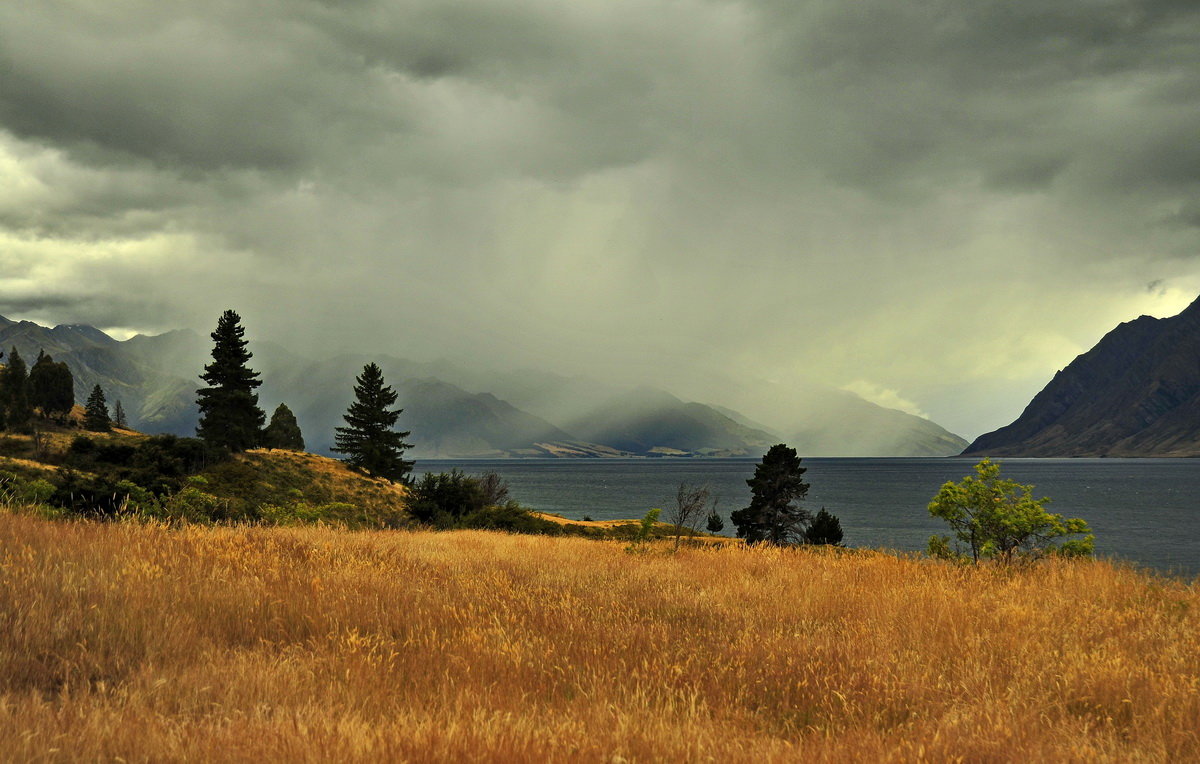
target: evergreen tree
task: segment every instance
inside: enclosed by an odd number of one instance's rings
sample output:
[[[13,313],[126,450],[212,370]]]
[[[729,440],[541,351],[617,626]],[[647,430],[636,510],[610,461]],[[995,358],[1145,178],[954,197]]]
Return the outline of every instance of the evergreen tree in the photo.
[[[724,519],[714,510],[707,516],[706,525],[707,530],[712,533],[718,533],[724,529]]]
[[[111,431],[111,420],[104,392],[98,383],[94,387],[87,400],[85,407],[84,428],[91,431],[102,432]]]
[[[733,512],[730,518],[737,529],[737,535],[750,543],[764,541],[778,545],[803,542],[805,527],[811,515],[798,504],[807,496],[809,484],[802,479],[805,470],[795,450],[782,443],[771,447],[755,470],[754,478],[746,480],[752,491],[751,506]]]
[[[29,371],[29,379],[30,401],[33,407],[40,409],[42,416],[64,422],[75,404],[73,375],[65,363],[53,361],[51,356],[42,352],[37,361]]]
[[[273,413],[270,421],[263,434],[262,445],[267,448],[272,448],[301,451],[306,447],[296,417],[286,404],[281,403]]]
[[[220,318],[216,330],[211,335],[214,342],[212,353],[213,361],[205,367],[205,373],[200,376],[210,386],[197,390],[200,419],[196,434],[208,443],[229,448],[232,452],[240,452],[257,446],[261,440],[265,414],[258,406],[258,397],[254,390],[262,384],[257,373],[246,366],[252,355],[245,347],[249,344],[243,337],[245,330],[240,324],[240,316],[232,310],[226,310]]]
[[[839,519],[822,507],[815,516],[805,531],[805,539],[808,543],[816,545],[840,545],[843,538],[843,533]]]
[[[334,452],[347,455],[346,462],[370,475],[387,479],[394,482],[405,481],[414,463],[402,458],[404,450],[412,446],[403,440],[411,433],[393,431],[394,426],[402,409],[390,410],[398,395],[390,386],[384,385],[382,372],[375,363],[369,363],[357,378],[354,390],[356,398],[344,416],[347,427],[336,427]]]
[[[113,423],[117,428],[126,429],[128,428],[128,424],[127,417],[122,405],[122,403],[119,399],[115,402],[113,414]]]
[[[22,431],[27,429],[33,413],[29,398],[29,386],[27,368],[15,345],[9,354],[8,362],[0,376],[0,405],[4,410],[4,421],[9,430]]]

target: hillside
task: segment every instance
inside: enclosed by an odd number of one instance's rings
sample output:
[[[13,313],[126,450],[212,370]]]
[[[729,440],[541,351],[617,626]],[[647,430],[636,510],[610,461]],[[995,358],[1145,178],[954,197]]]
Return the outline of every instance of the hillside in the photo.
[[[110,518],[120,516],[201,522],[248,522],[283,525],[321,522],[353,528],[395,528],[414,524],[407,511],[410,500],[410,488],[357,473],[341,461],[309,453],[280,450],[257,449],[230,457],[193,439],[147,435],[124,428],[101,434],[40,420],[37,435],[0,434],[0,489],[7,497],[33,497],[50,516]]]
[[[964,451],[965,455],[1058,457],[1070,456],[1200,456],[1200,299],[1177,316],[1161,319],[1145,316],[1117,326],[1088,351],[1057,373],[1011,425],[981,436]]]
[[[478,532],[349,532],[326,528],[168,527],[127,523],[53,523],[0,510],[0,549],[10,550],[0,566],[0,750],[13,761],[778,761],[1198,761],[1200,589],[1106,563],[1052,561],[1027,569],[966,568],[869,552],[841,553],[736,547],[669,552],[670,544],[631,556],[623,543]]]

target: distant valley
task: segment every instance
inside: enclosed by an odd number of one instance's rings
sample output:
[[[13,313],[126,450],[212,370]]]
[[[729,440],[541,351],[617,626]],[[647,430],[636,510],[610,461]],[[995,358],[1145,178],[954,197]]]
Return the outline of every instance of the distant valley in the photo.
[[[811,401],[801,426],[760,424],[732,409],[683,399],[662,390],[646,387],[627,389],[582,378],[535,371],[493,373],[466,369],[448,362],[418,362],[389,356],[345,355],[312,359],[271,342],[251,342],[252,367],[262,373],[261,404],[267,412],[283,401],[296,413],[310,451],[328,453],[334,430],[351,399],[353,379],[367,361],[376,361],[398,394],[398,405],[404,408],[399,427],[411,431],[412,455],[424,458],[758,456],[774,442],[787,442],[808,455],[877,456],[940,456],[957,454],[967,443],[929,420],[872,404],[850,393],[829,389],[803,391]],[[110,403],[120,399],[133,427],[147,431],[193,435],[197,419],[195,392],[212,344],[207,336],[185,330],[119,341],[90,326],[65,325],[52,328],[0,318],[0,348],[17,347],[22,355],[32,360],[41,349],[69,365],[75,375],[77,400],[82,400],[94,384],[102,385]]]

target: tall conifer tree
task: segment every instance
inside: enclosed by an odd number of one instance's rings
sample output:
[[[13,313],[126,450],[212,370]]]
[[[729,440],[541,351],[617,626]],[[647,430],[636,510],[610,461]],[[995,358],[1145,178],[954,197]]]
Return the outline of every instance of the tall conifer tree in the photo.
[[[102,432],[112,431],[111,420],[106,401],[106,397],[100,385],[96,384],[87,400],[85,407],[84,428],[91,431]]]
[[[204,441],[240,452],[255,447],[260,444],[265,415],[258,406],[258,395],[254,390],[262,384],[257,372],[248,368],[247,363],[253,355],[247,349],[248,342],[243,339],[245,331],[240,324],[240,316],[232,310],[226,310],[220,318],[216,330],[210,335],[214,341],[213,361],[205,367],[205,372],[200,378],[210,386],[197,390],[200,418],[197,434]]]
[[[344,416],[347,427],[336,427],[334,452],[346,454],[346,463],[371,475],[397,482],[405,481],[415,462],[403,460],[403,452],[412,445],[403,441],[411,432],[397,432],[393,428],[402,409],[390,410],[397,398],[396,392],[384,383],[382,372],[375,363],[369,363],[357,378],[354,390],[356,398]]]

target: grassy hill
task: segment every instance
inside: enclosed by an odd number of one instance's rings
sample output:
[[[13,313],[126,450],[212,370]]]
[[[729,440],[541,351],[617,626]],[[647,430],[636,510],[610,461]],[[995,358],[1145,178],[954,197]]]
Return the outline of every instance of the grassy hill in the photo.
[[[1052,562],[1027,569],[968,568],[886,555],[734,547],[627,555],[622,543],[467,531],[354,533],[325,528],[179,527],[130,523],[55,523],[0,510],[0,749],[12,760],[499,761],[1194,761],[1200,758],[1200,588],[1100,562]]]

